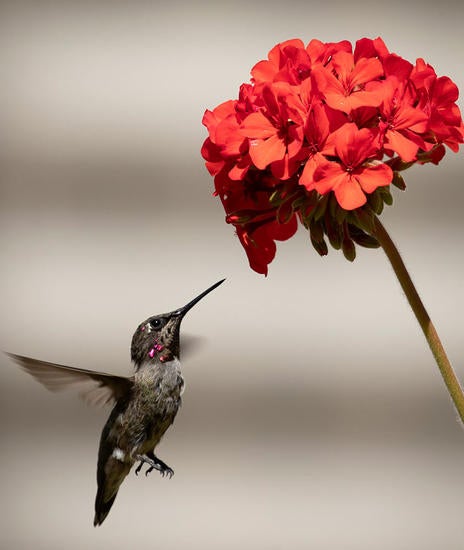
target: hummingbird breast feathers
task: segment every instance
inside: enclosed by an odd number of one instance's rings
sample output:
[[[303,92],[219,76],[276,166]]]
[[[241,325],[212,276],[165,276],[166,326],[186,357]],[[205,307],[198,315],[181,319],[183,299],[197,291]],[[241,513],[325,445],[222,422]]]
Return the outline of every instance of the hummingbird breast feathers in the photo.
[[[132,396],[124,410],[113,416],[109,421],[107,442],[112,442],[111,457],[121,461],[133,462],[136,456],[153,450],[159,442],[166,431],[173,422],[181,404],[181,396],[184,386],[184,381],[181,373],[179,360],[175,359],[165,363],[149,363],[142,365],[135,375]]]
[[[100,446],[97,473],[98,488],[96,502],[96,523],[101,523],[109,510],[121,484],[139,455],[145,455],[153,452],[166,431],[173,422],[181,404],[181,395],[184,384],[178,359],[164,363],[144,363],[135,375],[130,399],[116,404],[103,430]]]

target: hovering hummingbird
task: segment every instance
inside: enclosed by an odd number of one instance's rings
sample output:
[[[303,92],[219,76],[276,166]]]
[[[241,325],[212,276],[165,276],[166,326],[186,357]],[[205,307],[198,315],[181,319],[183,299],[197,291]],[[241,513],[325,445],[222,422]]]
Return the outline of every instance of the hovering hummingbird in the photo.
[[[80,394],[86,401],[95,404],[113,403],[114,407],[103,429],[100,441],[98,457],[94,526],[102,524],[111,509],[121,484],[135,463],[140,462],[135,471],[137,475],[145,463],[148,467],[146,475],[156,468],[162,476],[172,477],[174,471],[153,453],[164,434],[173,422],[180,406],[184,383],[179,362],[181,321],[187,312],[207,294],[223,283],[225,278],[210,287],[184,306],[171,312],[149,317],[138,326],[132,338],[131,358],[135,368],[134,376],[123,377],[56,364],[13,354],[8,355],[49,390],[56,391],[76,385],[86,385]]]

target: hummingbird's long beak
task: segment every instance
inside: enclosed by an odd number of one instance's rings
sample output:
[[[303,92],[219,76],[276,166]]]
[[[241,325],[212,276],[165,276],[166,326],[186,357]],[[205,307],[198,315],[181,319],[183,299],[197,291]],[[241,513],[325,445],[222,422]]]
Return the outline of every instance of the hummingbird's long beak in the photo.
[[[209,293],[223,283],[226,279],[222,279],[210,287],[184,306],[174,311],[171,315],[176,316],[182,317],[196,304]]]

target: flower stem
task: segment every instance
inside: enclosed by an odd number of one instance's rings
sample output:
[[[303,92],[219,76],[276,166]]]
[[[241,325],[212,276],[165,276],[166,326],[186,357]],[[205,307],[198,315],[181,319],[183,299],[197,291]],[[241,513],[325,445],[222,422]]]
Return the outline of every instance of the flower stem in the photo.
[[[462,422],[464,423],[464,393],[451,365],[435,328],[412,281],[398,250],[386,230],[377,217],[375,217],[373,236],[377,239],[387,256],[392,266],[411,307],[423,331],[447,388]]]

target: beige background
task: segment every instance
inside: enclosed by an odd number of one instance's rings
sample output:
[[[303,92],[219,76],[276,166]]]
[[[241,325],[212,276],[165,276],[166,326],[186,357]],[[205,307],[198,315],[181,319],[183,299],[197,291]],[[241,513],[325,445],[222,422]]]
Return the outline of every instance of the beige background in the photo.
[[[331,41],[381,35],[392,50],[410,59],[422,56],[463,88],[462,41],[463,4],[459,1],[336,2],[332,1],[116,2],[2,2],[0,6],[0,249],[1,349],[73,365],[127,374],[131,333],[143,317],[180,306],[222,276],[228,280],[188,315],[183,325],[189,350],[184,362],[187,385],[182,411],[160,448],[160,456],[177,471],[172,480],[129,476],[104,526],[92,528],[97,444],[107,411],[89,409],[71,394],[52,395],[4,358],[0,361],[1,453],[0,548],[11,549],[113,548],[300,550],[461,549],[463,537],[464,437],[428,349],[381,251],[361,251],[354,265],[334,251],[321,260],[312,249],[302,229],[293,240],[281,244],[267,279],[252,272],[231,227],[227,225],[198,152],[206,133],[200,122],[204,109],[236,96],[239,84],[248,79],[250,67],[278,41],[293,37]],[[382,218],[400,247],[460,376],[464,380],[462,320],[464,289],[462,156],[449,154],[441,167],[420,167],[407,174],[408,191],[395,193],[395,204]]]

